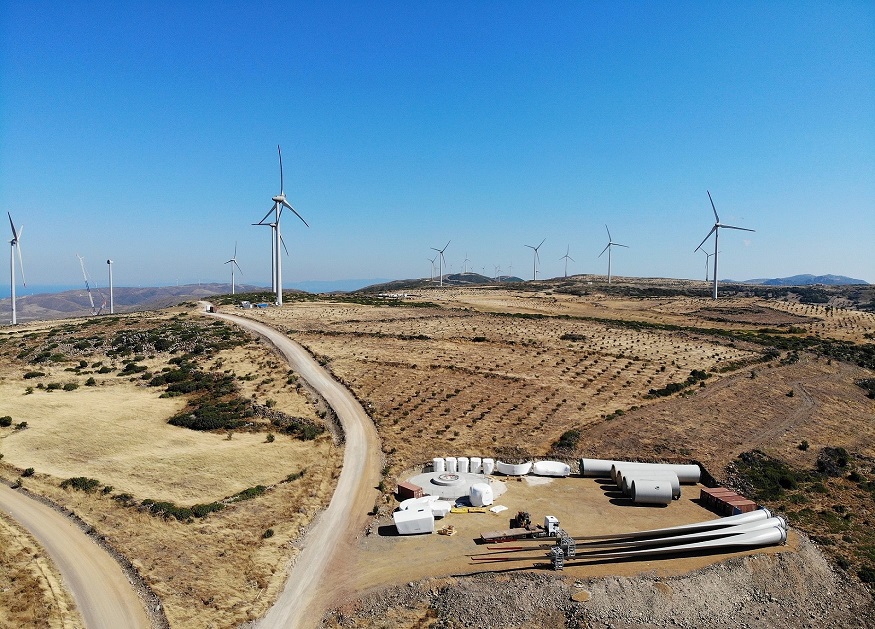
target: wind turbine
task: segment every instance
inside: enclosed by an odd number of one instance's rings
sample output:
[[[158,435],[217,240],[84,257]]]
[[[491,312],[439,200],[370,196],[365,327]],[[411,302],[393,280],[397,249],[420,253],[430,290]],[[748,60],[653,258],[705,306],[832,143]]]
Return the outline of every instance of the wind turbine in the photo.
[[[564,259],[565,261],[565,268],[564,277],[567,278],[567,264],[568,260],[574,261],[574,259],[570,257],[569,253],[570,251],[570,243],[567,247],[566,255],[559,259]]]
[[[242,270],[236,260],[237,244],[235,241],[234,254],[232,258],[225,262],[225,264],[231,264],[231,273],[232,295],[235,295],[235,266],[239,270],[242,276]]]
[[[707,253],[703,248],[702,251],[706,256],[706,261],[705,268],[706,272],[705,281],[707,282],[709,279],[709,264],[710,258],[715,255],[712,253]]]
[[[276,306],[282,306],[282,269],[281,256],[279,251],[281,246],[286,249],[287,256],[288,251],[282,238],[280,226],[280,219],[284,207],[290,210],[308,227],[308,223],[302,217],[288,202],[284,193],[284,182],[281,149],[278,145],[281,186],[281,192],[272,198],[274,205],[262,219],[254,225],[270,225],[273,231],[272,248],[272,268],[274,280],[274,289],[276,293]],[[275,215],[272,223],[263,222],[270,216],[272,211]]]
[[[437,254],[435,257],[430,259],[428,257],[427,260],[431,263],[430,282],[433,282],[434,270],[434,264],[437,259]]]
[[[713,289],[713,299],[717,300],[718,282],[718,237],[720,228],[726,228],[754,232],[755,230],[728,225],[721,223],[711,196],[709,191],[706,190],[711,203],[715,218],[715,224],[694,252],[699,250],[711,235],[714,234],[714,253],[712,254],[714,258]]]
[[[442,287],[443,271],[442,273],[443,265],[445,262],[444,253],[451,241],[448,241],[443,249],[430,248],[438,252],[439,264],[439,269],[440,281],[439,286]]]
[[[17,231],[11,218],[11,214],[7,212],[9,218],[12,234],[12,239],[10,242],[10,267],[11,289],[11,303],[12,313],[11,324],[17,325],[17,318],[15,284],[15,259],[16,249],[18,257],[23,286],[26,286],[26,282],[23,269],[23,262],[21,254],[20,241],[20,236],[23,230],[23,225]]]
[[[466,252],[464,261],[463,262],[463,269],[462,273],[465,274],[468,272],[467,269],[467,263],[471,261],[470,260],[467,256],[467,252]]]
[[[546,239],[545,237],[537,247],[529,245],[523,245],[533,250],[533,281],[536,280],[537,268],[537,263],[539,262],[539,258],[538,249],[542,246]]]
[[[111,259],[107,259],[108,270],[109,276],[109,285],[110,307],[110,314],[114,314],[113,286],[112,266],[113,262]]]
[[[602,256],[606,250],[608,253],[608,282],[610,285],[612,276],[611,273],[611,246],[619,246],[628,248],[628,246],[623,244],[613,242],[612,238],[607,225],[605,225],[606,229],[609,239],[608,243],[598,257]]]

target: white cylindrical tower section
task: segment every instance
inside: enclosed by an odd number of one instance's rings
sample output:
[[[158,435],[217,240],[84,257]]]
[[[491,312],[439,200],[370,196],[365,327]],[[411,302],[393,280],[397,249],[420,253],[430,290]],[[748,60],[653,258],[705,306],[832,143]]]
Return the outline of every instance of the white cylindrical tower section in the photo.
[[[495,463],[493,458],[483,458],[482,460],[483,474],[488,475],[493,474],[495,467]]]
[[[457,461],[456,457],[449,456],[445,458],[446,472],[451,473],[457,473]]]
[[[616,462],[612,460],[592,459],[580,458],[580,475],[586,477],[607,477],[611,472],[611,466]]]
[[[470,472],[474,474],[480,474],[482,470],[482,461],[481,457],[476,457],[472,456],[470,459]]]
[[[671,472],[643,472],[637,473],[633,471],[626,474],[622,475],[622,491],[624,495],[631,496],[631,484],[633,480],[658,480],[668,482],[671,486],[673,499],[679,499],[681,495],[681,490],[680,483],[676,475]]]
[[[672,499],[672,492],[670,483],[666,481],[633,480],[631,484],[631,498],[634,503],[639,504],[650,504],[667,505],[671,503]]]
[[[437,473],[442,473],[446,471],[444,458],[440,457],[434,457],[433,460],[433,471]]]
[[[469,457],[462,457],[457,457],[457,469],[459,473],[469,473]]]

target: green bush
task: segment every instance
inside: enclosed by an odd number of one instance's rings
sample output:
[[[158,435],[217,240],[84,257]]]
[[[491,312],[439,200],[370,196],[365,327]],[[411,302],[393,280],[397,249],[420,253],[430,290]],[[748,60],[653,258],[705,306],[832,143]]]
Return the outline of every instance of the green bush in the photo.
[[[76,383],[70,382],[72,383],[67,383],[63,385],[63,390],[66,391],[71,391],[75,390],[79,388],[79,385]]]
[[[22,421],[15,425],[15,430],[22,430],[27,428],[28,427],[28,423],[26,421]]]
[[[271,528],[267,528],[264,532],[262,536],[265,540],[274,536],[274,530]]]
[[[101,484],[98,480],[86,477],[72,477],[62,482],[60,486],[65,489],[72,488],[89,493],[95,490]]]
[[[32,476],[35,472],[34,468],[30,467],[26,469],[25,469],[21,475],[23,477],[28,477]]]
[[[26,379],[30,379],[44,376],[47,375],[43,372],[39,371],[29,371],[24,374],[24,378]]]
[[[204,518],[210,513],[220,511],[225,508],[225,504],[214,502],[207,504],[196,504],[191,509],[193,515],[198,518]]]
[[[4,416],[0,417],[0,427],[7,427],[11,426],[12,422],[12,417],[7,415],[8,416]]]
[[[94,377],[90,377],[85,381],[85,386],[96,386],[96,381]]]
[[[582,433],[577,429],[572,429],[563,433],[553,445],[554,449],[565,449],[572,450],[576,448],[579,442]]]

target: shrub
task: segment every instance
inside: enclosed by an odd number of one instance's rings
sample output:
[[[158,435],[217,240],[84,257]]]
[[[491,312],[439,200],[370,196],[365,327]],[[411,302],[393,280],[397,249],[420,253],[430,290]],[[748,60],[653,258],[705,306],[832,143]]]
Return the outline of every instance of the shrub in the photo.
[[[262,536],[265,540],[274,536],[274,530],[271,528],[267,528],[264,532]]]
[[[25,390],[25,395],[28,395],[33,393],[34,389],[32,386],[28,386]]]
[[[62,384],[57,382],[52,382],[54,383],[49,383],[45,388],[49,391],[59,390],[62,388]]]
[[[28,425],[26,421],[24,421],[17,424],[16,423],[15,429],[17,430],[21,430],[25,429],[29,426]]]
[[[12,422],[12,417],[7,415],[8,416],[4,416],[0,417],[0,427],[7,427],[11,426]]]
[[[96,381],[94,377],[90,377],[85,381],[85,386],[96,386]]]
[[[204,518],[210,513],[219,511],[225,508],[225,504],[214,502],[213,503],[203,504],[197,504],[191,507],[191,511],[194,516],[198,518]]]
[[[111,367],[107,366],[102,366],[98,369],[97,373],[100,374],[104,374],[112,372],[113,370]]]
[[[79,384],[71,382],[63,385],[63,390],[66,391],[71,391],[75,390],[79,388]]]
[[[268,433],[266,437],[266,442],[269,443],[273,443],[275,439],[275,437],[273,433]]]
[[[875,583],[875,567],[871,566],[865,566],[858,571],[858,576],[862,582],[867,583]]]
[[[45,376],[45,373],[40,371],[29,371],[24,374],[24,378],[26,379],[30,379]]]
[[[71,487],[78,490],[87,492],[89,493],[95,490],[101,484],[98,480],[86,477],[72,477],[62,482],[60,486],[64,489]]]
[[[26,469],[25,469],[21,475],[23,477],[28,477],[33,476],[34,472],[34,468],[30,467]]]
[[[113,489],[114,489],[113,486],[107,485],[103,487],[101,491],[105,495],[112,493]]]
[[[809,448],[809,444],[807,440],[803,440],[797,447],[799,450],[803,451],[807,451]]]

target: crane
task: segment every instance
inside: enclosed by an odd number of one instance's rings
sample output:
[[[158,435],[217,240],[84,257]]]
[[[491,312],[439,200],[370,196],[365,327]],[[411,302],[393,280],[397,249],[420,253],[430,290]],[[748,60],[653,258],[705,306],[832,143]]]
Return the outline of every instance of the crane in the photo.
[[[102,302],[100,307],[96,307],[92,293],[88,276],[84,263],[84,258],[77,254],[83,274],[86,288],[91,308],[91,314],[95,316],[101,314],[106,305],[106,297],[97,289],[98,294],[101,298]]]

